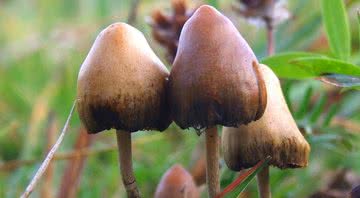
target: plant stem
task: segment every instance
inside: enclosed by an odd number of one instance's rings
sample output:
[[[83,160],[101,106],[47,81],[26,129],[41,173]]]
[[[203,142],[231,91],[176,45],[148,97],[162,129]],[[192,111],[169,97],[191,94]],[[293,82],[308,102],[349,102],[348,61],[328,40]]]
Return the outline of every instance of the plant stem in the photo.
[[[77,100],[75,100],[73,104],[67,119],[63,128],[56,142],[51,149],[44,160],[29,184],[24,192],[21,196],[21,198],[25,198],[29,197],[32,192],[40,179],[46,170],[49,165],[55,154],[55,153],[60,146],[63,140],[69,126],[69,124],[75,108]]]
[[[274,54],[275,53],[275,49],[274,32],[274,21],[275,5],[275,1],[273,0],[268,0],[268,7],[266,12],[267,14],[267,16],[263,19],[266,25],[267,35],[267,55],[270,56]]]
[[[209,196],[210,198],[214,198],[220,191],[219,174],[219,140],[216,126],[205,130],[206,140],[206,158],[207,164],[206,173],[207,177],[208,189]]]
[[[275,52],[274,35],[274,30],[273,25],[269,23],[268,25],[267,23],[267,55],[270,56],[274,54]]]
[[[257,174],[257,180],[259,192],[259,197],[262,198],[271,198],[271,194],[269,180],[269,166],[265,167]]]
[[[133,171],[132,162],[132,158],[131,137],[131,133],[126,131],[122,131],[118,130],[116,133],[117,138],[118,150],[119,154],[120,170],[124,186],[127,192],[127,194],[128,198],[139,198],[140,196]]]
[[[141,0],[132,0],[132,2],[129,13],[127,20],[127,24],[128,22],[131,26],[132,25],[135,23],[137,16],[138,9],[140,1]]]

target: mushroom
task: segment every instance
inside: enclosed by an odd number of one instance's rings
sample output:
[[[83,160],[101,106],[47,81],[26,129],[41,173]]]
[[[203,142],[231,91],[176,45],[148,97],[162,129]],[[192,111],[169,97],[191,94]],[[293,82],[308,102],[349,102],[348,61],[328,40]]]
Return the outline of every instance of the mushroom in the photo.
[[[183,129],[191,127],[199,130],[205,128],[206,144],[207,166],[207,177],[209,196],[214,197],[220,191],[219,180],[219,140],[216,126],[219,125],[236,127],[258,119],[262,116],[266,105],[266,89],[261,75],[258,70],[258,62],[253,52],[247,43],[239,33],[231,21],[211,6],[203,5],[197,9],[190,19],[185,24],[180,36],[178,49],[169,78],[168,98],[172,117],[178,126]]]
[[[254,166],[259,161],[268,156],[272,157],[270,164],[282,168],[299,168],[307,166],[310,149],[309,145],[299,130],[286,104],[281,88],[279,80],[270,68],[265,65],[260,65],[260,69],[265,81],[268,95],[267,100],[267,107],[263,116],[258,121],[234,128],[230,128],[224,127],[222,134],[222,144],[225,162],[230,169],[237,171]],[[258,176],[258,181],[260,197],[270,197],[269,176],[269,170],[267,166]]]
[[[173,166],[168,170],[166,172],[162,177],[161,180],[158,185],[155,194],[154,198],[170,198],[168,197],[175,198],[200,198],[200,193],[194,181],[192,176],[180,165],[179,166],[178,164]]]
[[[113,128],[117,130],[116,133],[119,153],[120,169],[124,184],[127,191],[128,197],[139,197],[139,193],[136,185],[134,174],[133,176],[131,149],[131,132],[135,132],[141,130],[165,130],[169,125],[171,121],[169,115],[165,89],[169,73],[167,69],[151,49],[142,33],[131,26],[124,23],[114,23],[102,31],[96,39],[90,51],[82,65],[78,77],[77,93],[78,103],[78,112],[82,122],[90,133],[96,133]]]

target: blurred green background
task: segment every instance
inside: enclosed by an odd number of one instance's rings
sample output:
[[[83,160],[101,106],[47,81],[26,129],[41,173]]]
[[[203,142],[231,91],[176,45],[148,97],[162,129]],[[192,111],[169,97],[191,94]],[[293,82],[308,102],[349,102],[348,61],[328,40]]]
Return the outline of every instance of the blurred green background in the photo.
[[[97,34],[111,23],[119,21],[126,21],[131,7],[132,0],[0,0],[0,197],[17,197],[21,194],[39,166],[49,147],[57,137],[65,121],[76,95],[77,73]],[[312,147],[311,157],[309,167],[299,170],[285,170],[271,169],[271,181],[273,197],[306,197],[325,188],[331,180],[331,176],[341,170],[349,172],[353,176],[358,178],[360,174],[360,92],[342,90],[313,79],[299,80],[282,79],[283,89],[294,116]],[[36,188],[33,197],[60,197],[59,193],[68,164],[73,163],[83,164],[82,169],[73,164],[73,170],[81,170],[79,175],[68,173],[72,178],[79,178],[79,183],[70,190],[75,197],[124,197],[124,193],[119,174],[114,132],[110,131],[88,137],[81,136],[92,143],[85,143],[86,157],[71,157],[75,149],[74,144],[81,145],[79,135],[81,128],[77,113],[71,121],[70,130],[58,152],[58,158],[54,160],[48,172]],[[175,163],[180,163],[191,170],[198,158],[196,154],[201,146],[197,146],[203,137],[192,130],[182,131],[173,123],[170,128],[163,133],[153,132],[139,132],[134,134],[134,168],[140,190],[145,197],[151,197],[162,174]],[[328,54],[329,50],[322,25],[319,2],[310,0],[285,1],[292,17],[276,29],[276,52],[284,52],[300,50],[317,52]],[[218,8],[233,21],[260,59],[266,55],[266,38],[264,28],[253,24],[235,13],[231,8],[232,0],[217,1]],[[137,19],[134,26],[143,31],[155,52],[165,61],[165,50],[152,39],[151,30],[144,19],[156,9],[170,11],[170,0],[141,0],[137,12]],[[352,36],[353,55],[351,61],[356,64],[360,63],[358,28],[356,16],[356,8],[360,7],[359,1],[346,1]],[[236,174],[229,171],[223,163],[222,170],[222,188],[234,180]],[[257,197],[255,179],[248,188],[246,195],[250,197]],[[190,5],[197,5],[204,2],[192,0]]]

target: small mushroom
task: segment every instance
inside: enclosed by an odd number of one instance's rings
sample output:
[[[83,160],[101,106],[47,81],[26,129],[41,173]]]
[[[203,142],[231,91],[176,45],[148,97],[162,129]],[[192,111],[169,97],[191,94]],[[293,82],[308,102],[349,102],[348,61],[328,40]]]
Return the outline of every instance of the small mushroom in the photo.
[[[266,104],[266,89],[261,75],[258,70],[258,62],[253,52],[247,43],[239,33],[230,20],[211,6],[204,5],[199,7],[189,20],[185,24],[180,36],[178,49],[170,75],[168,92],[172,118],[183,129],[191,127],[198,129],[205,129],[206,141],[207,169],[207,176],[209,196],[214,197],[219,191],[219,166],[218,162],[219,158],[219,140],[216,125],[231,126],[235,127],[259,119],[263,114]]]
[[[168,170],[166,172],[162,177],[160,182],[157,187],[156,192],[154,197],[157,198],[170,198],[168,197],[175,198],[200,198],[200,193],[191,175],[180,165],[174,165]]]
[[[77,95],[78,101],[78,112],[82,122],[90,133],[96,133],[113,128],[117,130],[116,132],[119,150],[120,166],[123,181],[129,197],[140,197],[138,192],[132,168],[131,151],[131,132],[135,132],[139,130],[163,130],[167,128],[171,121],[169,115],[165,89],[169,73],[167,69],[151,49],[142,33],[131,26],[124,23],[115,23],[106,28],[99,34],[81,67],[78,77]]]
[[[267,100],[267,107],[263,116],[257,121],[235,128],[230,128],[224,127],[222,135],[222,144],[225,162],[230,169],[237,171],[254,166],[259,161],[268,156],[272,157],[270,164],[280,168],[299,168],[307,166],[310,149],[309,145],[299,130],[286,104],[281,88],[279,80],[270,68],[265,65],[260,65],[260,69],[265,81],[268,95]],[[261,197],[269,197],[270,193],[268,181],[268,167],[264,171],[259,174],[258,179]]]

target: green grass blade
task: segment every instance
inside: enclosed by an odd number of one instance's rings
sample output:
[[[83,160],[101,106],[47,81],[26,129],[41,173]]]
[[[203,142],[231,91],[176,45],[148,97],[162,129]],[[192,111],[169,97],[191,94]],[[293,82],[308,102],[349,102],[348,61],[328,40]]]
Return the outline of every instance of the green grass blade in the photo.
[[[301,102],[300,106],[298,110],[295,114],[296,119],[301,119],[305,117],[306,113],[307,112],[308,112],[309,107],[312,94],[313,96],[313,91],[312,87],[308,87],[306,91],[302,101]]]
[[[316,123],[319,118],[320,118],[321,114],[323,111],[327,100],[327,96],[325,94],[321,94],[320,98],[319,99],[313,107],[312,109],[313,109],[310,115],[310,122],[312,123]]]
[[[360,9],[358,9],[357,12],[358,25],[359,37],[359,43],[360,41]]]
[[[252,168],[243,174],[242,174],[232,183],[224,189],[221,193],[216,196],[216,198],[229,198],[238,197],[240,194],[247,186],[250,182],[256,175],[259,172],[265,167],[269,165],[268,164],[271,158],[270,155],[263,160],[259,162]]]
[[[332,104],[329,109],[328,112],[325,117],[323,123],[323,127],[328,127],[330,123],[332,120],[332,119],[336,114],[338,112],[339,106],[338,104]]]
[[[323,20],[331,50],[335,57],[345,61],[349,60],[351,52],[351,44],[350,31],[348,19],[345,7],[343,0],[321,0],[321,7]]]

